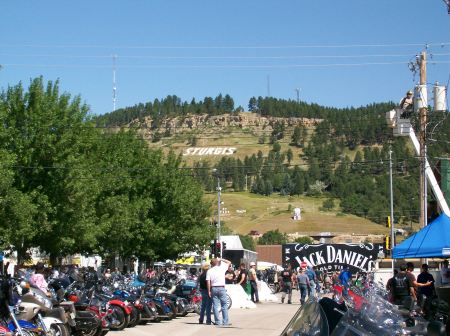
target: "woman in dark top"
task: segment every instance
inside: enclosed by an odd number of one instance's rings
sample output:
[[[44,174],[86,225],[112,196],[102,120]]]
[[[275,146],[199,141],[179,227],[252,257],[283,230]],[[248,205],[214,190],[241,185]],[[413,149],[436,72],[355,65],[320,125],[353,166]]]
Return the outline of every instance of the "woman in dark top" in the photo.
[[[236,284],[237,284],[241,285],[245,292],[247,284],[247,279],[246,277],[247,271],[245,267],[245,263],[241,263],[236,280]]]
[[[199,324],[203,324],[205,315],[206,315],[206,324],[209,325],[211,324],[211,315],[212,301],[208,293],[207,285],[206,280],[206,274],[210,267],[209,263],[202,263],[202,272],[198,279],[199,286],[202,297],[202,302],[200,312]]]

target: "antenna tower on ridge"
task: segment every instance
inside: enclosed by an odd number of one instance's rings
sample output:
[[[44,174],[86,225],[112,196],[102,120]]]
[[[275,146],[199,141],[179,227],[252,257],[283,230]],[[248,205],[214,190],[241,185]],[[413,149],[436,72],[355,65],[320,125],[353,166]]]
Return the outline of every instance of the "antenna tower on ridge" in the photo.
[[[117,55],[114,54],[112,57],[113,57],[113,94],[112,98],[113,102],[113,111],[117,110],[116,109],[116,61]]]

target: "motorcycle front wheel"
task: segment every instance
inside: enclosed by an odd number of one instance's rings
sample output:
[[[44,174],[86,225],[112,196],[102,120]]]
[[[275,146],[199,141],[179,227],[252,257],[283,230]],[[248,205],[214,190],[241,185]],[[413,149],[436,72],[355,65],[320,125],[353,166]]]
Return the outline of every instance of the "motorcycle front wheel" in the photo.
[[[64,324],[60,323],[54,323],[50,325],[49,335],[52,336],[70,336],[70,334],[67,328]]]
[[[132,312],[130,315],[130,320],[127,326],[127,328],[135,327],[136,325],[140,323],[141,319],[141,313],[136,309],[138,308],[132,307]]]
[[[118,331],[122,330],[127,326],[129,322],[130,316],[125,313],[124,308],[123,310],[120,306],[116,306],[114,305],[110,307],[112,309],[112,313],[108,316],[110,321],[110,330]]]

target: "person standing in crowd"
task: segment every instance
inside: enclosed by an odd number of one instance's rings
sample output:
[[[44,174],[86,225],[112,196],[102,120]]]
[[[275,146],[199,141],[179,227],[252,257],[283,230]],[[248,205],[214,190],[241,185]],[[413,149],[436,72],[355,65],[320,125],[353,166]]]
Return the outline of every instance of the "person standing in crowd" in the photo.
[[[103,275],[105,281],[106,281],[110,279],[112,275],[111,276],[111,271],[108,267],[108,270],[107,268]]]
[[[199,286],[202,298],[201,308],[200,311],[199,324],[203,324],[205,315],[206,317],[206,324],[209,325],[211,324],[211,315],[212,301],[210,296],[209,296],[207,283],[206,278],[207,273],[210,267],[209,263],[202,263],[202,271],[200,276],[198,279]]]
[[[300,268],[299,273],[297,276],[297,280],[298,288],[300,292],[300,303],[303,305],[305,303],[307,294],[308,292],[308,288],[310,285],[309,278],[306,274],[304,269]]]
[[[152,268],[150,268],[146,270],[145,278],[148,280],[153,279],[151,278],[155,277],[156,273],[154,269]]]
[[[442,266],[440,271],[441,277],[441,281],[442,285],[450,284],[450,273],[449,264],[448,260],[444,260],[444,261],[442,264]]]
[[[247,272],[245,263],[241,263],[239,268],[238,273],[236,280],[236,283],[239,285],[246,291],[247,281]]]
[[[313,269],[316,275],[317,282],[316,285],[316,291],[320,293],[321,289],[321,284],[325,283],[324,282],[324,275],[323,271],[318,268],[315,266],[314,265]]]
[[[406,264],[406,275],[410,281],[413,287],[414,292],[413,299],[416,303],[417,301],[417,297],[418,289],[421,287],[431,286],[433,282],[428,281],[425,283],[418,283],[414,274],[413,273],[414,269],[414,265],[411,261]]]
[[[118,267],[115,267],[114,271],[111,274],[111,278],[114,279],[119,278],[121,275],[121,273]]]
[[[325,291],[328,292],[331,290],[331,286],[333,285],[332,279],[329,273],[327,272],[324,273],[324,278],[323,283]]]
[[[348,295],[348,291],[350,284],[350,280],[351,282],[352,275],[350,271],[348,266],[345,266],[339,275],[338,278],[340,282],[340,283],[343,287],[343,295],[346,296]]]
[[[407,275],[407,267],[404,265],[402,265],[399,272],[395,275],[391,282],[393,298],[393,303],[397,305],[402,305],[410,311],[412,311],[416,297],[415,298],[415,293],[413,285],[411,281]]]
[[[333,272],[331,277],[332,283],[332,285],[338,285],[339,283],[339,271],[334,271],[336,272]]]
[[[250,264],[249,277],[251,292],[251,300],[255,303],[259,303],[259,299],[257,283],[256,264],[255,262],[251,262]]]
[[[418,283],[423,284],[429,282],[432,284],[428,286],[423,286],[418,288],[418,295],[419,293],[418,300],[419,305],[423,310],[424,312],[428,312],[430,309],[431,300],[435,295],[434,279],[433,275],[428,272],[428,265],[423,263],[422,268],[422,272],[418,275],[417,280]]]
[[[308,277],[309,278],[308,295],[309,298],[315,297],[316,288],[317,280],[316,275],[314,271],[310,265],[306,270],[306,274]]]
[[[234,284],[236,275],[235,274],[232,264],[231,264],[227,266],[229,267],[228,268],[225,274],[225,284]]]
[[[418,283],[423,284],[430,283],[430,285],[426,286],[422,286],[418,288],[418,292],[420,295],[424,295],[428,298],[432,298],[434,296],[435,292],[434,282],[435,282],[433,275],[428,272],[429,268],[427,264],[423,264],[422,267],[422,272],[418,275],[417,280]]]
[[[388,300],[390,303],[394,303],[393,284],[394,279],[397,274],[398,274],[398,270],[396,269],[394,269],[394,276],[387,281],[386,286],[386,290],[387,290],[389,294],[388,295]]]
[[[287,293],[288,297],[288,302],[286,303],[291,304],[292,302],[292,286],[294,281],[295,283],[294,276],[294,275],[292,271],[291,265],[286,265],[281,273],[282,283],[282,292],[281,303],[284,303],[285,298]]]
[[[216,258],[212,260],[213,267],[207,272],[206,277],[207,286],[209,295],[212,300],[215,323],[218,326],[227,326],[232,324],[229,321],[227,302],[227,295],[225,287],[225,273],[228,269],[228,265],[232,263],[225,259]],[[222,314],[222,320],[220,319],[219,312],[219,307],[221,308]]]

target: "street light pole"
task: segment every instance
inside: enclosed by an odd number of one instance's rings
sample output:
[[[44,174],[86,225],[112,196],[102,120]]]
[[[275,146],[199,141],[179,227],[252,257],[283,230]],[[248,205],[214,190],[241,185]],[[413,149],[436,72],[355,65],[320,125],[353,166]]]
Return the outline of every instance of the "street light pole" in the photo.
[[[220,243],[221,227],[221,215],[220,217],[221,209],[221,194],[220,179],[221,178],[217,177],[217,182],[218,182],[217,186],[218,198],[218,214],[217,219],[218,217],[217,228],[217,239]]]

